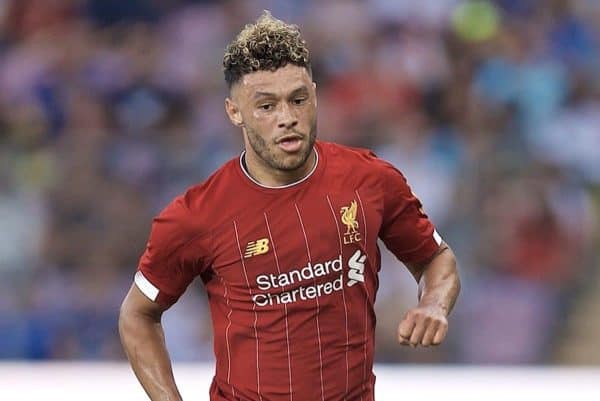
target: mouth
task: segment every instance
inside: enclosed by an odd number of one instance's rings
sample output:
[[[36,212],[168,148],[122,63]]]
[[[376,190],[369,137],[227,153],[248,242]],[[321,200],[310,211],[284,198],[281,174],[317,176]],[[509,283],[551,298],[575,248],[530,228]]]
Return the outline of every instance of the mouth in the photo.
[[[301,149],[303,136],[296,134],[290,134],[282,137],[277,140],[276,143],[280,149],[287,153],[296,153]]]

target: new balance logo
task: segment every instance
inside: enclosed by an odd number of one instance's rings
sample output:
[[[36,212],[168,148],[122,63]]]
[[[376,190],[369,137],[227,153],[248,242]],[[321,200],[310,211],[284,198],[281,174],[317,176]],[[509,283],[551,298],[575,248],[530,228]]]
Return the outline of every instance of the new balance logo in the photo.
[[[349,268],[348,275],[349,280],[347,285],[350,287],[360,282],[364,282],[364,273],[365,263],[367,256],[362,254],[361,250],[357,250],[350,259],[348,263]]]
[[[259,255],[266,254],[269,250],[269,238],[264,238],[254,241],[250,241],[247,245],[244,256],[244,258],[248,258]]]

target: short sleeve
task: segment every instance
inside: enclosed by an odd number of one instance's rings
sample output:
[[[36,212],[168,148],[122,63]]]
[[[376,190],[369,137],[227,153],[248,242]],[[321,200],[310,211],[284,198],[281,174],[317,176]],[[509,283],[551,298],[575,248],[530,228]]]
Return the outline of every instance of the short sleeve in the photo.
[[[442,240],[432,223],[424,212],[420,201],[412,191],[402,173],[386,162],[383,162],[381,175],[384,195],[384,207],[382,227],[380,233],[380,237],[391,252],[401,261],[408,264],[419,264],[428,260],[435,254],[441,244]]]
[[[186,206],[183,197],[179,197],[166,207],[158,216],[154,218],[149,239],[145,250],[140,260],[135,277],[135,282],[139,289],[151,300],[167,307],[175,303],[194,279],[202,271],[202,252],[195,248],[188,246],[197,240],[194,230],[190,226],[190,213]],[[189,251],[194,248],[194,252]]]

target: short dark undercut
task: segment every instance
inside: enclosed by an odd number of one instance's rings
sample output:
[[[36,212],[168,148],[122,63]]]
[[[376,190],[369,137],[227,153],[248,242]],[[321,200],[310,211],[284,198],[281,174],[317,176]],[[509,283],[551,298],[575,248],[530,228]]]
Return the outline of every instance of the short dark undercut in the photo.
[[[308,72],[312,74],[310,62],[309,50],[296,25],[288,24],[273,17],[270,12],[264,11],[260,18],[253,24],[248,24],[227,47],[224,55],[223,62],[225,80],[230,89],[235,84],[246,74],[261,70],[274,71],[288,64],[292,64],[306,68]]]

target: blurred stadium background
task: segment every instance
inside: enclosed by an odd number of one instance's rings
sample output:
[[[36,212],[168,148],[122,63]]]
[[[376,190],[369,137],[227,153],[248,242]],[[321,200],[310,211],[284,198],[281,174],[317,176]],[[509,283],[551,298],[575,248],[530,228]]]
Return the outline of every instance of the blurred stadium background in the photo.
[[[222,106],[226,93],[221,67],[224,46],[244,24],[255,19],[263,9],[270,9],[276,17],[299,24],[311,50],[319,99],[319,137],[349,145],[368,147],[403,170],[445,239],[453,246],[460,262],[464,290],[451,320],[448,342],[438,348],[417,351],[396,345],[395,328],[404,311],[416,302],[416,286],[405,269],[385,255],[378,304],[377,362],[381,363],[503,365],[600,365],[600,276],[598,267],[600,185],[600,0],[365,0],[361,1],[57,0],[0,0],[0,361],[124,361],[116,326],[119,304],[129,286],[149,232],[151,219],[173,196],[207,177],[216,167],[242,150],[241,134],[227,120]],[[178,362],[212,362],[210,323],[201,283],[195,283],[181,301],[164,316],[170,355]]]

